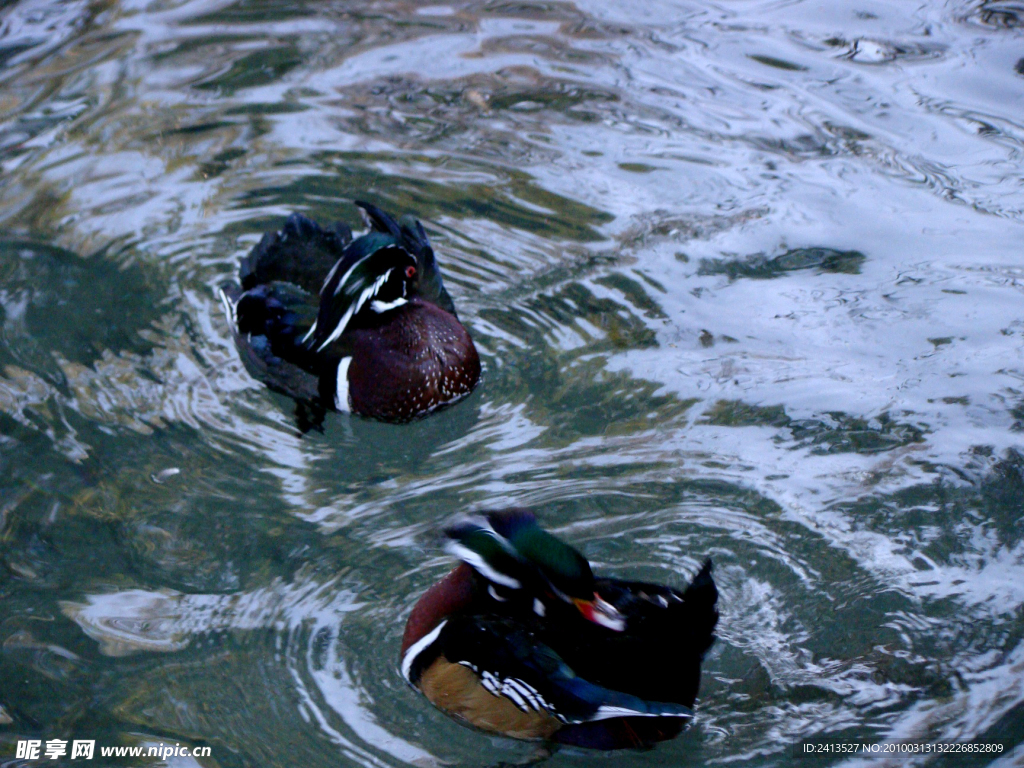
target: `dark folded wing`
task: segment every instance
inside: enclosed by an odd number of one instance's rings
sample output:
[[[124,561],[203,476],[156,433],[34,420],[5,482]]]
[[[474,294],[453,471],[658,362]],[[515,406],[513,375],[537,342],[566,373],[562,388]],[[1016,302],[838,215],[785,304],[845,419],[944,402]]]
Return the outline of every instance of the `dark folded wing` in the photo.
[[[315,319],[317,310],[314,296],[290,283],[274,282],[241,293],[236,284],[222,286],[221,293],[243,360],[252,373],[272,387],[298,398],[314,399],[318,394],[318,380],[321,366],[327,362],[312,355],[302,340]]]
[[[482,686],[495,697],[509,700],[523,712],[536,712],[553,716],[567,725],[623,717],[692,717],[692,710],[675,703],[647,701],[635,696],[597,685],[577,675],[550,647],[539,641],[535,634],[518,622],[500,617],[473,616],[451,619],[438,638],[439,650],[448,661],[469,667],[480,679]]]
[[[345,247],[351,240],[351,232],[346,225],[338,223],[332,230],[323,229],[315,222],[298,212],[288,218],[280,231],[267,233],[260,242],[241,262],[240,277],[243,290],[249,290],[257,286],[274,282],[288,282],[314,294],[318,293],[327,275],[342,256]]]

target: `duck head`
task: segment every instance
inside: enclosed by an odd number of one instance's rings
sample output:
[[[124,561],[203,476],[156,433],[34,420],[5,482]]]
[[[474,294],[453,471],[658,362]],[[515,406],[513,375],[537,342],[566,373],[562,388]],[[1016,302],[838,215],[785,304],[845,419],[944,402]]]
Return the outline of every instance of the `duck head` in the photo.
[[[400,248],[381,242],[383,238],[367,236],[353,243],[331,270],[320,292],[320,305],[317,318],[305,340],[317,353],[336,340],[348,329],[355,327],[371,313],[378,315],[394,310],[408,303],[416,270],[415,258]]]
[[[457,318],[457,314],[452,299],[445,289],[432,247],[421,222],[411,215],[406,214],[396,220],[378,207],[364,201],[355,201],[360,213],[370,232],[385,235],[398,247],[415,257],[416,261],[417,271],[412,283],[415,292],[425,300],[434,304]]]
[[[469,565],[488,582],[488,594],[500,603],[515,598],[532,599],[532,610],[541,617],[546,616],[548,606],[561,604],[574,607],[584,619],[614,631],[624,631],[625,619],[615,607],[600,597],[595,588],[595,580],[588,561],[576,550],[539,527],[533,514],[526,510],[515,509],[459,519],[446,529],[449,551]]]
[[[320,292],[320,305],[317,319],[303,340],[312,350],[319,352],[338,339],[345,331],[406,305],[416,297],[434,304],[457,318],[452,300],[443,285],[432,248],[420,221],[408,216],[397,221],[370,203],[356,202],[370,230],[348,244],[326,278]]]

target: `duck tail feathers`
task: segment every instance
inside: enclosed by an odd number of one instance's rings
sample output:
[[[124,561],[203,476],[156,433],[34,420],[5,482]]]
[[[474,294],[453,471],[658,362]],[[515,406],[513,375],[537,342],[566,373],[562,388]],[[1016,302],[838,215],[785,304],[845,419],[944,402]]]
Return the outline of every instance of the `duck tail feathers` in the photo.
[[[364,221],[371,230],[392,235],[397,241],[401,241],[402,233],[400,227],[393,217],[378,207],[370,203],[363,201],[357,200],[353,203],[360,209],[360,213]]]
[[[265,234],[258,244],[241,260],[240,273],[241,284],[244,291],[273,282],[283,282],[290,283],[314,294],[319,290],[325,275],[341,257],[346,243],[352,236],[346,225],[335,225],[334,230],[325,230],[314,221],[300,213],[293,213],[288,217],[280,231]]]
[[[693,718],[694,712],[690,707],[672,702],[649,701],[633,695],[598,686],[578,676],[559,681],[564,692],[582,704],[587,711],[575,718],[576,722],[587,722],[624,717],[668,717]]]
[[[688,596],[692,593],[695,596],[702,594],[713,603],[717,601],[717,590],[712,575],[714,568],[711,558],[707,558],[691,581],[684,594]]]
[[[717,608],[718,594],[717,587],[712,577],[713,563],[709,557],[704,563],[683,594],[683,608],[686,612],[691,635],[701,654],[705,653],[714,641],[714,632],[719,616]]]
[[[287,218],[281,231],[281,235],[287,238],[293,238],[301,240],[309,239],[313,239],[320,236],[324,233],[323,229],[314,221],[300,212],[294,212]]]
[[[434,262],[434,254],[426,233],[420,221],[408,214],[398,219],[404,245],[421,260],[432,267]]]

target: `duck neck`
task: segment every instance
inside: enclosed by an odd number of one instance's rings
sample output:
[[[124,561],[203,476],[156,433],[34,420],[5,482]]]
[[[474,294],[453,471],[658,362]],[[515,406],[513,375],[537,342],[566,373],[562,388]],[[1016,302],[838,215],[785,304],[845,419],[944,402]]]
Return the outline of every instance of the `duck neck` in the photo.
[[[461,563],[426,592],[417,603],[409,617],[402,640],[401,652],[403,656],[409,647],[428,634],[446,618],[454,613],[469,607],[473,601],[475,593],[474,584],[475,579],[473,569],[465,563]]]

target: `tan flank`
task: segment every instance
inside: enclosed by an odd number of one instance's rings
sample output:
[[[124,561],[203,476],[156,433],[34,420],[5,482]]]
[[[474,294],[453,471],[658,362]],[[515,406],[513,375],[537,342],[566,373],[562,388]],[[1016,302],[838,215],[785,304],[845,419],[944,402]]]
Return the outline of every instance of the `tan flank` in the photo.
[[[547,739],[563,724],[550,714],[535,711],[523,712],[510,700],[490,693],[483,687],[478,676],[466,666],[449,662],[444,656],[440,656],[423,673],[419,681],[419,687],[430,702],[440,709],[481,729],[521,739]]]

